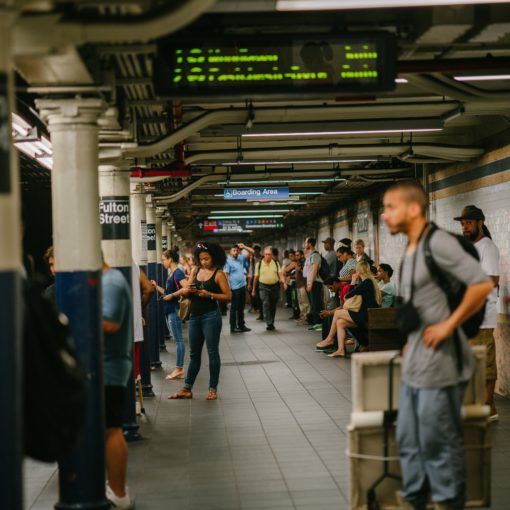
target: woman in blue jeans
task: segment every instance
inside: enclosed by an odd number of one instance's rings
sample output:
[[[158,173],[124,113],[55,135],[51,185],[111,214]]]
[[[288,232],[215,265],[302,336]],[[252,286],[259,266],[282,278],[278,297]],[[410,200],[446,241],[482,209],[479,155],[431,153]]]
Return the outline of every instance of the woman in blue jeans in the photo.
[[[163,295],[164,307],[164,314],[169,331],[176,344],[176,367],[171,373],[166,376],[167,380],[184,379],[184,366],[185,346],[182,333],[182,324],[179,315],[179,299],[175,293],[186,285],[186,277],[183,271],[179,268],[178,263],[179,257],[176,251],[167,250],[162,253],[162,265],[168,272],[168,277],[166,282],[165,289],[157,285],[156,281],[151,280],[152,285],[154,286],[159,294]]]
[[[219,354],[219,343],[222,325],[222,319],[218,304],[219,301],[229,302],[232,295],[225,273],[220,269],[224,267],[226,260],[226,253],[217,243],[198,243],[194,253],[198,266],[190,275],[188,287],[177,292],[178,295],[191,296],[189,329],[190,361],[184,387],[177,392],[169,396],[170,399],[187,399],[192,398],[192,388],[201,366],[201,356],[204,343],[206,343],[209,359],[210,380],[207,400],[216,400],[221,362]]]

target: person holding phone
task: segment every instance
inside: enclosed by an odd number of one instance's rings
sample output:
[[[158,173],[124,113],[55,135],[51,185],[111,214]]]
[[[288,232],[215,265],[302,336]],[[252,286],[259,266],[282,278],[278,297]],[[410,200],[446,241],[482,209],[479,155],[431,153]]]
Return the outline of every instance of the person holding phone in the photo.
[[[191,298],[189,329],[190,360],[184,386],[178,391],[167,398],[172,399],[189,399],[193,397],[192,389],[201,366],[201,356],[204,343],[206,343],[209,357],[209,368],[210,374],[208,395],[205,400],[216,400],[221,363],[219,352],[219,344],[222,325],[222,319],[218,304],[219,301],[227,302],[231,300],[232,296],[227,277],[222,270],[226,261],[226,255],[221,246],[215,243],[197,243],[194,254],[197,265],[196,269],[190,274],[188,287],[179,290],[173,294],[177,296],[183,295]]]

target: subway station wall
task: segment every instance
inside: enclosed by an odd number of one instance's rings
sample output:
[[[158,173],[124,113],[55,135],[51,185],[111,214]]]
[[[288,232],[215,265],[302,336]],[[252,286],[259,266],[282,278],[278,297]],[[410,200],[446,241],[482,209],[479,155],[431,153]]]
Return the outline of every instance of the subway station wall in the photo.
[[[482,209],[486,217],[486,223],[500,252],[500,296],[510,296],[510,145],[487,153],[478,160],[469,163],[447,166],[429,167],[428,183],[430,204],[430,219],[451,232],[461,233],[460,224],[452,219],[460,214],[464,206],[472,204]],[[345,208],[339,208],[333,215],[325,216],[319,219],[317,232],[319,240],[331,236],[338,242],[342,237],[365,240],[367,254],[377,263],[386,262],[394,268],[394,280],[397,285],[400,261],[406,247],[406,238],[402,235],[392,236],[382,219],[382,195],[368,200],[364,200]],[[510,397],[510,310],[500,298],[498,327],[495,332],[498,368],[498,392]],[[312,224],[309,224],[309,232],[314,233]],[[323,251],[323,244],[318,247]]]

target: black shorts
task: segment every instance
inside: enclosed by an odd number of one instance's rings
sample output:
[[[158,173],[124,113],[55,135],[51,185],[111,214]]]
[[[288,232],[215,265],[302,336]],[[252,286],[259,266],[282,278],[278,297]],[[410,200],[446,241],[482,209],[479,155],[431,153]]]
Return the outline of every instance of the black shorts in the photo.
[[[122,428],[123,424],[124,406],[126,395],[126,387],[122,386],[105,386],[105,424],[106,428]]]

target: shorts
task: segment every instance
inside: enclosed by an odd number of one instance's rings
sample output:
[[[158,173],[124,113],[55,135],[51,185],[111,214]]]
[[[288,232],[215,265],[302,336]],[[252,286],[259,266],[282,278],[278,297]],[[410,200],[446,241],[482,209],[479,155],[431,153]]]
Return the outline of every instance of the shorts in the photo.
[[[494,335],[494,329],[480,329],[478,335],[469,340],[470,346],[486,346],[486,381],[491,382],[497,380],[497,376],[496,353]]]
[[[126,395],[126,387],[122,386],[105,386],[105,424],[106,428],[122,428],[124,419],[124,407]]]

